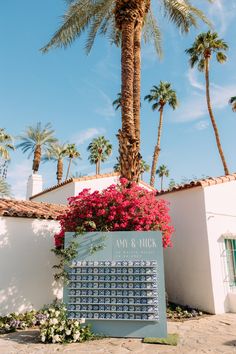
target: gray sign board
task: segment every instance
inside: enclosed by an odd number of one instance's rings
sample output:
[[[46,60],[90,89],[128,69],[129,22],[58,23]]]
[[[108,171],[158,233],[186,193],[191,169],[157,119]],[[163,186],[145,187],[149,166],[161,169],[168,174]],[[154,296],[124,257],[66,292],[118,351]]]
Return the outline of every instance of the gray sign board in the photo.
[[[162,238],[160,232],[113,232],[107,233],[95,232],[75,237],[79,244],[77,257],[73,261],[68,271],[70,280],[68,285],[64,289],[64,301],[67,307],[69,318],[85,318],[87,323],[92,324],[92,328],[95,333],[115,337],[167,337],[163,257]],[[73,233],[66,233],[65,246],[75,239]]]

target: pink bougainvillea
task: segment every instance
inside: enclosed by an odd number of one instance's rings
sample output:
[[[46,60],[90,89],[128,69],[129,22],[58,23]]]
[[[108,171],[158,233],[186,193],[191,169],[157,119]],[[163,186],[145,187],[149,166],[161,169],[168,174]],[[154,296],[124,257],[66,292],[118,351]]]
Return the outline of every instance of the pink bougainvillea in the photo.
[[[173,228],[170,224],[170,218],[168,212],[169,211],[167,203],[163,200],[157,200],[155,191],[149,191],[142,188],[134,183],[130,184],[124,179],[120,179],[120,184],[116,185],[112,185],[101,192],[97,191],[91,193],[89,189],[85,189],[75,197],[69,198],[69,207],[66,213],[59,217],[61,227],[61,231],[55,235],[55,243],[56,247],[62,247],[65,232],[83,231],[87,232],[96,231],[149,231],[158,230],[162,232],[163,247],[171,246],[171,236],[173,232]]]

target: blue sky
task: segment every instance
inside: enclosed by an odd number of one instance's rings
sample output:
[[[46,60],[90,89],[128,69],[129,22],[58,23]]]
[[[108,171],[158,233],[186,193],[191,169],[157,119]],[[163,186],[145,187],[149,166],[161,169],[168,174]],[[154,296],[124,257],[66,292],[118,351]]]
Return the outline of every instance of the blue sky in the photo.
[[[0,3],[0,22],[1,44],[0,69],[0,108],[1,124],[9,133],[16,135],[23,132],[26,126],[33,125],[39,121],[44,123],[51,122],[56,132],[56,136],[63,142],[76,142],[83,158],[73,170],[81,174],[92,174],[96,169],[88,163],[86,149],[92,138],[101,134],[110,139],[114,147],[112,156],[102,167],[102,172],[110,172],[116,160],[117,152],[116,133],[120,126],[120,114],[112,109],[112,103],[120,89],[120,50],[110,46],[106,38],[98,38],[90,55],[86,56],[83,49],[85,40],[84,36],[75,42],[72,47],[65,50],[54,50],[43,56],[39,50],[49,39],[60,23],[60,17],[64,11],[66,3],[62,0],[43,0],[39,1],[25,0],[13,0]],[[167,165],[170,171],[170,177],[179,182],[183,177],[190,178],[203,175],[216,176],[224,174],[216,146],[205,103],[204,78],[202,74],[189,69],[188,62],[184,50],[192,45],[195,35],[207,29],[201,22],[198,30],[193,30],[186,36],[182,36],[175,27],[160,16],[160,23],[163,35],[164,58],[160,61],[151,46],[142,45],[142,98],[147,94],[152,86],[161,80],[171,82],[177,93],[180,105],[176,111],[167,108],[164,117],[164,127],[162,141],[162,149],[159,162]],[[213,61],[211,65],[211,86],[213,106],[218,125],[225,154],[231,172],[236,172],[236,114],[232,112],[228,104],[229,97],[236,94],[236,73],[235,69],[236,55],[236,0],[216,0],[213,5],[204,0],[194,2],[206,12],[214,24],[214,29],[228,42],[230,49],[228,53],[229,59],[226,64],[220,65]],[[32,161],[27,159],[27,156],[18,151],[13,154],[8,174],[8,180],[17,198],[24,198],[27,179],[31,172]],[[142,153],[145,160],[150,164],[157,135],[158,113],[153,113],[149,104],[145,101],[142,105]],[[43,175],[45,187],[56,183],[56,166],[52,163],[42,164],[40,171]],[[144,180],[149,181],[147,173]]]

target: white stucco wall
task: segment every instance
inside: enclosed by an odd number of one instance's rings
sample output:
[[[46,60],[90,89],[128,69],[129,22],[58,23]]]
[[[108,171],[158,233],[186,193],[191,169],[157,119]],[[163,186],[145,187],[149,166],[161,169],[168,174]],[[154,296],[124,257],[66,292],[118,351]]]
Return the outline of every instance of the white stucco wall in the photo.
[[[228,273],[226,255],[224,241],[225,238],[236,238],[236,181],[226,182],[227,183],[217,184],[212,186],[192,188],[167,194],[159,197],[164,199],[170,202],[170,214],[175,231],[173,239],[173,248],[164,251],[165,270],[166,286],[170,301],[199,308],[208,312],[218,314],[228,312],[236,312],[236,287],[229,286],[228,277]]]
[[[106,188],[113,184],[117,184],[119,180],[119,176],[108,176],[110,177],[104,176],[106,177],[101,177],[95,178],[88,180],[74,181],[70,183],[61,186],[51,191],[46,192],[41,195],[35,197],[30,200],[40,202],[45,202],[57,204],[68,204],[67,200],[69,197],[78,195],[83,189],[88,189],[92,192],[97,191],[95,190],[101,191]],[[139,183],[141,187],[148,190],[152,190],[150,186],[150,189],[146,184],[142,184],[142,182]]]
[[[215,313],[211,276],[208,243],[203,189],[200,187],[190,189],[164,195],[159,197],[166,200],[170,203],[170,213],[175,232],[173,238],[173,248],[164,250],[165,277],[166,283],[166,288],[170,301],[184,305],[188,305],[211,313]]]
[[[228,273],[224,240],[226,238],[236,238],[236,181],[232,181],[228,183],[219,184],[204,188],[208,234],[210,255],[210,259],[212,278],[212,282],[215,306],[215,313],[222,313],[230,311],[232,312],[236,312],[236,287],[230,287],[228,280]]]
[[[56,262],[56,258],[50,250],[53,248],[53,236],[59,228],[58,222],[52,221],[32,219],[16,217],[0,217],[0,315],[4,315],[11,312],[22,312],[33,309],[39,309],[44,305],[52,302],[56,297],[61,297],[61,289],[56,284],[53,277],[53,271],[52,267]]]
[[[33,198],[32,201],[37,202],[43,202],[57,204],[65,204],[66,206],[67,202],[68,204],[67,199],[70,197],[75,195],[75,183],[72,182],[53,190],[49,191],[48,192]]]
[[[117,184],[119,180],[119,177],[117,176],[112,176],[110,177],[99,178],[95,179],[82,181],[75,182],[75,194],[73,195],[76,195],[82,191],[83,189],[88,188],[93,192],[97,190],[100,191],[101,191],[106,188],[113,184]]]

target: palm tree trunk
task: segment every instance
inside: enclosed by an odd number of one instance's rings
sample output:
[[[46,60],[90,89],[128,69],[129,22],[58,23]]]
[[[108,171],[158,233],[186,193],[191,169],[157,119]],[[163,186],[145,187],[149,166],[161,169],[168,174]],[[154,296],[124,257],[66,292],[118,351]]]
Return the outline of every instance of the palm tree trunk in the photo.
[[[100,175],[101,171],[101,160],[98,160],[98,175]]]
[[[66,181],[68,179],[71,165],[72,161],[72,157],[71,159],[70,157],[67,171],[66,177]]]
[[[133,90],[134,68],[134,22],[130,22],[124,21],[122,28],[122,56],[121,60],[122,72],[122,129],[118,133],[119,144],[120,164],[121,176],[129,180],[138,182],[140,171],[140,161],[141,157],[139,151],[140,148],[139,143],[135,136],[135,130],[133,114]]]
[[[134,72],[133,93],[133,112],[134,116],[135,134],[136,138],[140,143],[140,107],[141,85],[141,45],[142,27],[142,23],[139,23],[136,27],[134,33]]]
[[[140,5],[139,18],[134,31],[134,71],[133,94],[133,111],[134,117],[135,133],[136,137],[140,142],[140,111],[141,105],[140,101],[141,91],[141,43],[143,23],[145,14],[149,12],[150,6],[150,1],[141,1]]]
[[[33,173],[37,173],[38,172],[41,159],[41,153],[42,155],[41,147],[40,145],[36,145],[34,153],[33,166],[32,165]]]
[[[158,132],[157,143],[154,150],[152,165],[151,171],[150,184],[153,188],[155,184],[155,181],[156,171],[159,155],[160,153],[161,135],[163,123],[163,112],[164,106],[161,106],[159,112],[160,110],[160,116],[159,121]]]
[[[122,26],[122,41],[121,56],[122,78],[122,88],[121,92],[122,96],[122,131],[128,133],[126,134],[132,138],[135,138],[135,133],[133,111],[133,91],[134,69],[134,46],[133,48],[134,40],[134,22],[125,21]]]
[[[218,149],[223,166],[225,174],[226,175],[230,174],[229,173],[229,170],[225,159],[222,147],[220,140],[219,134],[217,126],[213,113],[211,105],[210,93],[209,74],[209,60],[208,56],[205,60],[205,70],[206,90],[206,95],[208,110],[213,128],[214,130],[216,141]]]
[[[63,161],[62,159],[58,159],[57,166],[57,178],[58,184],[60,184],[62,180],[63,174]]]
[[[163,180],[164,176],[161,176],[161,192],[163,189]]]
[[[98,160],[96,163],[96,175],[98,175]]]

